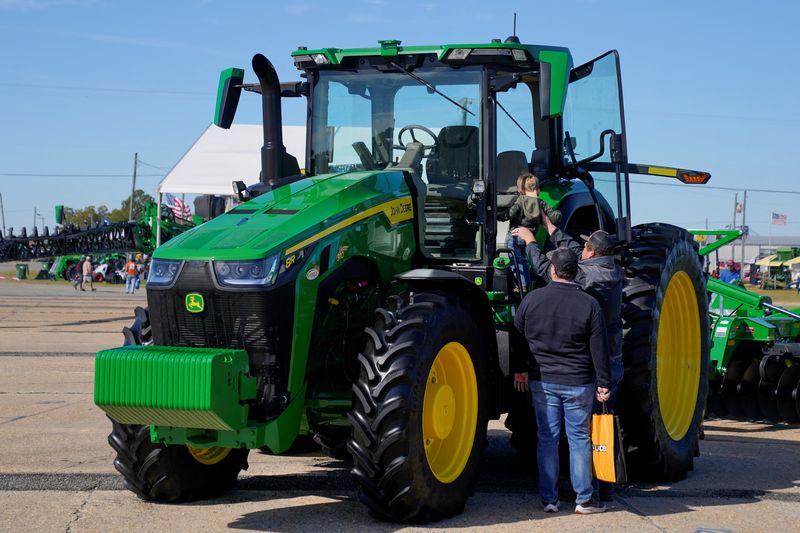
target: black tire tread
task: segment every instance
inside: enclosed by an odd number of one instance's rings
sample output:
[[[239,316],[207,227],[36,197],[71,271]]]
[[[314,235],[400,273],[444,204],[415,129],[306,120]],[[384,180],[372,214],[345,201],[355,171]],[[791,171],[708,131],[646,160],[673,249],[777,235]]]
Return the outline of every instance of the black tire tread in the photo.
[[[409,446],[410,392],[416,386],[423,386],[427,378],[427,368],[423,368],[416,350],[427,333],[437,327],[436,320],[452,312],[460,312],[450,296],[434,293],[415,293],[411,299],[407,296],[391,296],[384,309],[377,309],[375,326],[367,329],[367,342],[364,351],[358,358],[360,369],[359,380],[353,385],[354,407],[348,416],[352,429],[352,437],[348,444],[348,450],[353,459],[352,475],[359,488],[358,496],[375,518],[388,521],[424,523],[447,518],[463,511],[467,497],[473,493],[475,481],[472,456],[460,479],[453,483],[457,486],[463,478],[468,486],[467,490],[449,486],[434,498],[421,496],[411,487],[415,472]],[[479,407],[479,419],[473,449],[482,451],[486,445],[486,410]],[[469,313],[462,308],[461,318]]]
[[[675,262],[697,252],[697,245],[684,229],[666,224],[656,223],[633,227],[630,250],[623,262],[625,279],[622,313],[623,325],[623,357],[625,370],[616,407],[619,414],[632,477],[649,478],[672,481],[685,478],[688,471],[693,468],[693,459],[699,452],[698,440],[702,429],[702,412],[707,392],[708,345],[707,302],[704,297],[698,297],[701,326],[701,371],[698,395],[698,409],[687,434],[679,443],[671,440],[664,430],[659,411],[655,377],[656,361],[656,338],[660,307],[666,287],[662,274],[675,266]],[[701,263],[698,255],[697,266],[687,273],[705,294],[705,281],[702,275]]]

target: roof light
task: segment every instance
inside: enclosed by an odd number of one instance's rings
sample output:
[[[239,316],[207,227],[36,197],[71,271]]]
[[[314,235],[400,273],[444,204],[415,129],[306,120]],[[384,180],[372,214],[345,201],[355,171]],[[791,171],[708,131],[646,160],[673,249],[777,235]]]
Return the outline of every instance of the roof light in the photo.
[[[318,54],[313,54],[312,57],[314,61],[317,65],[325,65],[330,64],[330,63],[329,59],[323,54]]]
[[[472,55],[481,56],[511,56],[513,52],[509,49],[505,49],[501,48],[497,49],[493,48],[489,48],[485,49],[478,49],[472,50]]]
[[[521,49],[513,49],[512,51],[512,55],[515,61],[520,61],[518,62],[526,61],[527,57],[525,51]]]
[[[465,60],[472,50],[470,49],[453,49],[448,55],[448,59],[453,60]]]
[[[297,64],[297,62],[302,62],[311,61],[312,59],[311,55],[297,55],[299,56],[294,56],[294,60]]]

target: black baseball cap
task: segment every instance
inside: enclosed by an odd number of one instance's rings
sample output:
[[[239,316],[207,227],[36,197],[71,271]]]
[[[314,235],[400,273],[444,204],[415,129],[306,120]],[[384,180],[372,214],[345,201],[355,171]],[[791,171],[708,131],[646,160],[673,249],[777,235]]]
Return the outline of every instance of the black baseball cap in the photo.
[[[590,244],[593,250],[602,255],[611,255],[613,252],[616,245],[616,239],[606,231],[602,230],[596,230],[590,235],[581,235],[582,239]]]
[[[555,250],[550,251],[545,255],[555,267],[557,276],[569,279],[574,279],[578,269],[578,259],[577,255],[566,247],[560,247]]]

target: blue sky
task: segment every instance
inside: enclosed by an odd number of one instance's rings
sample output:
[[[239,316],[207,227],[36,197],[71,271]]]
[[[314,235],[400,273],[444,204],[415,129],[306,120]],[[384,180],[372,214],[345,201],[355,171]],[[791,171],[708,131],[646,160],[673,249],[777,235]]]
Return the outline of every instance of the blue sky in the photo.
[[[55,203],[76,207],[105,204],[113,209],[129,194],[133,154],[137,151],[143,163],[137,185],[152,194],[165,169],[172,167],[212,119],[219,71],[232,65],[248,68],[247,81],[254,81],[249,68],[251,56],[258,51],[270,57],[283,81],[298,78],[288,54],[297,47],[371,47],[380,39],[396,38],[408,45],[487,41],[511,34],[513,12],[518,14],[517,32],[523,42],[570,47],[577,65],[615,47],[621,55],[630,161],[704,169],[714,174],[709,186],[800,191],[795,159],[799,145],[798,68],[800,2],[684,1],[661,2],[572,0],[527,2],[358,0],[349,2],[159,1],[116,2],[109,0],[0,0],[0,97],[4,114],[0,126],[0,185],[7,227],[32,226],[35,205],[51,224]],[[690,227],[720,227],[731,222],[734,191],[707,188],[633,185],[633,222],[662,221]],[[800,195],[751,192],[748,196],[747,221],[754,233],[765,235],[800,235]],[[244,96],[236,122],[255,123],[261,118],[257,98]],[[290,99],[283,106],[285,123],[303,124],[304,103]],[[787,214],[789,225],[778,227],[769,223],[771,212]],[[47,174],[105,175],[101,177],[55,177]]]

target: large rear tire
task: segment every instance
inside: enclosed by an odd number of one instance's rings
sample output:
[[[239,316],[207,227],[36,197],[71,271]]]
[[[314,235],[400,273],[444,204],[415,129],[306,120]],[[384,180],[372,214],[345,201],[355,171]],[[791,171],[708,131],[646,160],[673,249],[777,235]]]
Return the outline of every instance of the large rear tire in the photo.
[[[631,477],[671,480],[683,479],[693,466],[693,458],[699,455],[699,438],[708,388],[709,348],[708,312],[705,281],[696,244],[685,230],[674,226],[656,223],[633,227],[630,249],[624,260],[625,280],[622,314],[624,328],[623,351],[625,374],[620,386],[616,408],[622,426],[624,443],[628,452],[628,465]]]
[[[150,426],[123,424],[112,420],[112,431],[108,437],[108,442],[117,454],[113,465],[123,477],[123,485],[144,500],[164,502],[187,501],[213,497],[234,486],[241,470],[248,468],[247,457],[250,450],[218,447],[195,448],[185,445],[167,445],[150,442]],[[136,307],[135,319],[131,327],[124,328],[124,345],[152,344],[152,335],[147,309]]]
[[[453,295],[442,293],[417,293],[410,297],[391,297],[386,308],[376,310],[376,326],[367,329],[368,340],[364,352],[358,356],[360,375],[353,387],[354,407],[349,415],[353,434],[348,447],[354,461],[352,473],[359,487],[359,498],[375,517],[384,520],[425,523],[462,513],[467,498],[473,494],[480,455],[485,447],[488,412],[487,375],[487,350],[478,327],[466,304]]]

